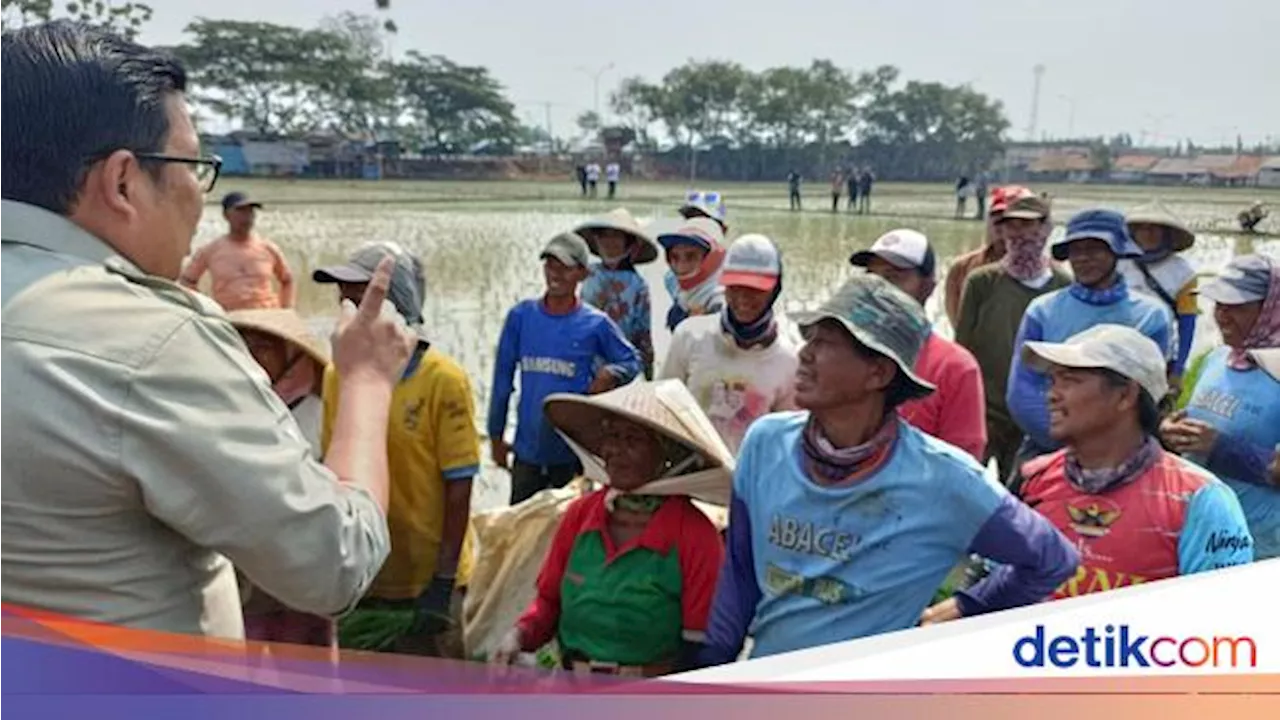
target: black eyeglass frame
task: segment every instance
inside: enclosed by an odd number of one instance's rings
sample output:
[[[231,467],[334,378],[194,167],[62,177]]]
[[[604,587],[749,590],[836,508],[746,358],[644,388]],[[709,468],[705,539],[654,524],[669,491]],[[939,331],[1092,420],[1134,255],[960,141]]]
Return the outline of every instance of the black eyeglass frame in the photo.
[[[220,175],[223,162],[222,158],[215,154],[199,157],[185,157],[156,153],[131,151],[140,162],[179,163],[203,167],[208,167],[212,169],[212,174],[207,181],[202,181],[202,190],[205,194],[212,192]],[[117,150],[113,150],[97,153],[86,158],[86,165],[90,165],[107,158]],[[196,176],[199,180],[199,172]]]

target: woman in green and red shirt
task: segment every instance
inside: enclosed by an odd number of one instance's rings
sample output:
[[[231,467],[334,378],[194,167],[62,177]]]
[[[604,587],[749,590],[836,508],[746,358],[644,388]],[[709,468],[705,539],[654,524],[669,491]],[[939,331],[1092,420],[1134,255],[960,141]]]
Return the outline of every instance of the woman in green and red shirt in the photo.
[[[702,641],[724,547],[717,527],[691,500],[690,495],[723,505],[731,485],[732,457],[685,387],[676,380],[634,384],[595,396],[557,394],[546,398],[546,416],[581,457],[586,468],[598,467],[607,486],[575,501],[565,513],[539,575],[535,599],[492,655],[492,663],[509,663],[518,652],[533,652],[554,638],[558,641],[565,669],[647,677],[691,668]]]

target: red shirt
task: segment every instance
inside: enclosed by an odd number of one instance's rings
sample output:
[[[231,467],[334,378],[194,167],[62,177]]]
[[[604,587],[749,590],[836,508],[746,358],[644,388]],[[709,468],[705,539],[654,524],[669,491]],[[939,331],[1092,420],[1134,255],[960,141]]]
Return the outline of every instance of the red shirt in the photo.
[[[1021,467],[1026,481],[1020,494],[1024,502],[1049,519],[1080,552],[1081,562],[1075,575],[1056,590],[1055,598],[1072,597],[1177,576],[1180,568],[1179,539],[1187,517],[1188,504],[1194,493],[1211,481],[1207,473],[1166,452],[1144,473],[1126,484],[1098,495],[1089,494],[1073,485],[1065,476],[1066,449],[1034,459]]]
[[[920,377],[936,386],[936,391],[924,398],[910,401],[898,407],[901,417],[921,431],[964,450],[980,461],[984,454],[987,439],[983,379],[977,362],[970,351],[932,332],[923,346],[915,364],[914,371]]]
[[[680,598],[683,630],[704,632],[724,551],[722,539],[714,524],[685,497],[671,497],[653,514],[641,535],[623,545],[615,546],[607,529],[609,511],[604,503],[608,489],[601,489],[584,496],[570,505],[560,523],[537,580],[537,594],[529,607],[516,623],[525,647],[540,647],[555,636],[560,617],[562,585],[576,542],[581,534],[599,532],[606,551],[606,569],[622,556],[633,552],[678,553],[680,569]],[[625,579],[602,577],[601,581],[617,583]],[[628,599],[619,596],[618,603],[625,604]]]

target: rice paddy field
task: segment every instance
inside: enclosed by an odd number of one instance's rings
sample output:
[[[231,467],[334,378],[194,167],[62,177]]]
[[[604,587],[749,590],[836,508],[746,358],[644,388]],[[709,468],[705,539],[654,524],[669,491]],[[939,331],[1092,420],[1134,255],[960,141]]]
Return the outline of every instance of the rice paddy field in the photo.
[[[538,249],[550,236],[596,214],[622,205],[655,230],[678,223],[675,211],[689,186],[679,183],[622,183],[615,201],[581,199],[573,182],[310,181],[222,178],[208,205],[195,242],[198,247],[226,229],[215,200],[225,192],[242,189],[267,206],[259,217],[258,231],[281,246],[299,279],[299,310],[326,336],[338,307],[335,289],[309,282],[312,269],[342,260],[351,249],[369,240],[397,241],[421,257],[427,270],[428,291],[424,314],[432,342],[458,360],[470,374],[476,398],[478,427],[484,425],[495,345],[507,310],[520,299],[540,294],[542,286]],[[726,198],[731,237],[748,232],[761,232],[776,240],[785,255],[784,309],[792,312],[814,306],[851,271],[846,258],[888,230],[905,226],[924,232],[932,240],[944,274],[952,257],[982,244],[983,222],[954,219],[954,196],[949,185],[878,183],[875,188],[870,216],[831,211],[825,182],[806,185],[803,212],[788,211],[785,183],[771,184],[699,183],[697,188],[720,191]],[[1280,209],[1280,190],[1123,187],[1063,185],[1032,188],[1053,195],[1055,220],[1061,222],[1080,209],[1103,206],[1129,212],[1156,200],[1197,232],[1197,244],[1186,254],[1203,274],[1212,274],[1234,255],[1254,251],[1280,258],[1280,237],[1247,237],[1236,232],[1235,214],[1256,199]],[[488,465],[486,442],[484,471],[475,488],[474,508],[479,511],[507,504],[507,474]],[[653,291],[655,346],[660,360],[669,339],[662,322],[670,301],[662,286],[662,261],[641,268]],[[1196,343],[1202,348],[1218,341],[1211,315],[1203,317]],[[942,333],[949,333],[938,292],[926,308]],[[1280,234],[1280,219],[1265,220],[1262,230]]]

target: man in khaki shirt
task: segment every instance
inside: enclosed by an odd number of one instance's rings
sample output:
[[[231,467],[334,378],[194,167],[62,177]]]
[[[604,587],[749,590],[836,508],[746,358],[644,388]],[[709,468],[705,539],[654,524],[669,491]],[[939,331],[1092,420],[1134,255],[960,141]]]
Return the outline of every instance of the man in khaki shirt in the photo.
[[[334,337],[333,361],[345,387],[330,453],[322,466],[218,305],[174,284],[209,192],[217,178],[218,160],[202,156],[185,102],[183,69],[167,57],[97,29],[52,23],[6,33],[0,52],[4,77],[0,221],[3,310],[0,347],[3,399],[0,589],[5,602],[126,626],[235,638],[244,634],[233,563],[257,586],[296,609],[317,614],[339,614],[359,600],[388,553],[386,427],[392,386],[405,366],[412,340],[393,314],[380,314],[392,264],[383,262],[360,309],[346,306]]]

